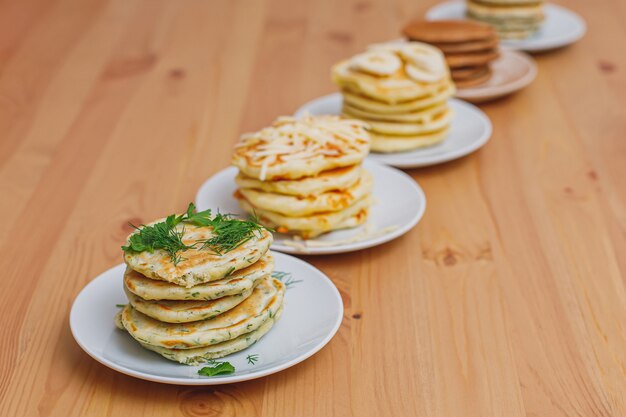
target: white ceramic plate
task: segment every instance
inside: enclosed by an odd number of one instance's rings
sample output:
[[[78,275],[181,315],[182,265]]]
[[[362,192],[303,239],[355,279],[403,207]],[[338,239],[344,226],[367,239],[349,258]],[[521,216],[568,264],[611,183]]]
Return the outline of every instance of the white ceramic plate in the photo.
[[[542,25],[539,31],[527,39],[519,40],[502,40],[501,45],[520,50],[531,52],[539,52],[559,48],[573,43],[580,39],[586,32],[586,25],[582,17],[566,8],[549,3],[544,3],[545,20]],[[426,14],[426,20],[465,19],[465,2],[462,0],[454,0],[441,3],[430,9]]]
[[[375,202],[371,209],[368,224],[352,229],[334,231],[310,240],[305,244],[303,240],[294,243],[293,237],[275,232],[272,250],[303,255],[331,254],[348,252],[367,248],[387,242],[404,234],[417,224],[425,211],[426,201],[423,191],[411,177],[400,171],[371,161],[365,160],[364,167],[372,174],[374,181],[373,195]],[[212,209],[245,217],[233,195],[237,187],[234,180],[238,171],[235,167],[229,167],[219,172],[207,180],[198,191],[196,198],[198,210]],[[345,242],[358,235],[364,238],[353,242]],[[370,233],[364,234],[369,227]]]
[[[483,146],[490,139],[492,132],[492,126],[490,120],[480,109],[466,102],[456,99],[450,99],[449,102],[454,114],[449,135],[443,142],[437,145],[412,151],[385,154],[381,153],[371,153],[367,158],[377,162],[399,168],[414,168],[428,166],[450,161],[468,155]],[[340,93],[334,93],[314,100],[307,103],[297,110],[294,116],[299,117],[307,113],[314,115],[329,114],[337,115],[341,113],[342,97]]]
[[[237,370],[231,375],[211,377],[200,376],[197,372],[203,366],[189,366],[173,362],[141,347],[128,333],[116,328],[112,319],[118,310],[115,304],[126,304],[127,300],[122,287],[122,282],[125,265],[121,264],[106,271],[89,283],[79,294],[75,300],[70,313],[70,327],[75,340],[92,357],[103,364],[124,374],[147,380],[164,383],[186,385],[213,385],[245,381],[269,375],[293,366],[313,355],[328,343],[338,330],[343,316],[343,305],[339,292],[329,278],[320,271],[302,260],[284,254],[274,253],[276,271],[289,272],[295,282],[286,290],[284,311],[280,319],[266,335],[255,344],[244,350],[218,360],[231,362]],[[246,356],[257,353],[259,359],[254,365],[247,363]]]
[[[501,48],[499,58],[491,63],[492,75],[489,80],[479,85],[466,88],[458,89],[455,97],[475,103],[484,102],[502,97],[517,91],[525,87],[535,79],[537,72],[537,67],[533,59],[525,53],[505,48]]]

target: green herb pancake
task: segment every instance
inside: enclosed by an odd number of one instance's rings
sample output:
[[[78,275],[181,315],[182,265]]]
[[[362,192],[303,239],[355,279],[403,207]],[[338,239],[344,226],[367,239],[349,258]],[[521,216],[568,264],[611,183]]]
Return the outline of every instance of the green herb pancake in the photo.
[[[273,317],[269,319],[257,329],[249,333],[246,333],[231,340],[209,346],[189,349],[172,349],[141,343],[144,348],[155,352],[170,360],[188,365],[197,365],[238,352],[247,348],[255,343],[269,331],[280,317],[283,310],[282,305]],[[121,329],[125,330],[121,324],[121,313],[119,313],[119,320],[116,316],[116,323]]]
[[[161,322],[143,314],[128,304],[122,311],[121,320],[124,327],[139,343],[173,349],[189,349],[213,345],[237,338],[243,334],[249,333],[259,328],[269,319],[274,317],[282,304],[285,290],[285,286],[279,280],[267,277],[255,288],[250,296],[234,308],[212,319],[177,324]]]
[[[245,261],[253,264],[247,267],[234,272],[227,277],[219,280],[197,285],[189,288],[164,281],[150,279],[127,267],[124,277],[124,285],[132,293],[145,300],[212,300],[232,295],[240,294],[255,287],[258,281],[264,278],[274,270],[274,260],[269,250],[259,260],[253,263],[253,256]]]

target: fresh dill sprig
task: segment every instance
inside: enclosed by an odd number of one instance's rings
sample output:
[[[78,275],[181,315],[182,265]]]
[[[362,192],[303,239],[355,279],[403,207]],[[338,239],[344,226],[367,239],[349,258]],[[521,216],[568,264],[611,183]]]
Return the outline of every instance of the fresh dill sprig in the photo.
[[[212,220],[210,225],[213,227],[214,236],[209,239],[197,241],[202,245],[200,249],[209,249],[219,255],[226,253],[233,250],[242,245],[256,236],[261,236],[261,232],[266,228],[258,223],[258,220],[252,216],[245,220],[237,220],[228,215],[218,213]]]
[[[131,224],[137,231],[130,236],[127,246],[122,246],[123,252],[141,252],[146,251],[153,253],[155,249],[161,249],[168,253],[175,266],[184,259],[180,253],[190,249],[208,249],[219,255],[226,253],[240,246],[256,236],[261,236],[261,231],[266,228],[259,224],[256,218],[251,217],[247,220],[234,219],[230,215],[218,214],[212,217],[210,209],[198,213],[194,204],[190,203],[185,213],[177,216],[173,214],[167,217],[165,221],[147,225],[136,226]],[[182,223],[189,224],[200,227],[212,227],[214,236],[209,239],[199,240],[191,244],[185,244],[182,240],[185,229],[176,226]]]
[[[259,354],[249,354],[251,355],[247,355],[246,359],[248,363],[248,364],[255,365],[256,363],[259,359]]]
[[[280,281],[285,285],[286,289],[289,289],[294,287],[296,283],[302,282],[302,280],[298,280],[294,279],[291,272],[275,271],[273,272],[272,273],[272,277],[279,280]]]

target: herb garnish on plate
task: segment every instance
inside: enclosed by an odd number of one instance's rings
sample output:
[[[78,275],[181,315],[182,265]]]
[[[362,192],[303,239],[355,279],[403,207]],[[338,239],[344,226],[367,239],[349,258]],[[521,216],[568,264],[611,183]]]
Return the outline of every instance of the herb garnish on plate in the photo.
[[[235,372],[235,367],[231,363],[227,362],[219,362],[214,360],[207,362],[211,365],[202,368],[198,370],[198,374],[201,375],[210,377],[214,376],[225,375],[231,374]]]

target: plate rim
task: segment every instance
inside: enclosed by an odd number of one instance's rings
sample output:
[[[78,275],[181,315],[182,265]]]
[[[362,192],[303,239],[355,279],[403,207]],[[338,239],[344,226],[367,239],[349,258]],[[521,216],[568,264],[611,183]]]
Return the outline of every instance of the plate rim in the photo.
[[[506,46],[500,46],[501,55],[510,55],[518,57],[526,64],[529,71],[521,77],[512,82],[499,87],[489,87],[492,89],[497,88],[501,91],[494,93],[485,88],[480,85],[473,87],[462,89],[457,89],[456,97],[463,100],[470,100],[497,99],[511,94],[523,89],[532,83],[538,74],[538,66],[532,57],[527,53],[521,50],[514,49]]]
[[[118,264],[103,271],[87,283],[76,296],[73,300],[68,319],[72,336],[81,349],[96,361],[109,368],[126,375],[148,381],[176,385],[202,386],[228,384],[253,380],[274,374],[301,363],[317,353],[329,343],[337,333],[343,322],[345,310],[341,293],[332,280],[322,271],[309,263],[291,255],[279,252],[274,254],[276,264],[279,257],[286,257],[314,273],[329,286],[339,308],[337,316],[330,331],[320,342],[304,353],[291,360],[267,369],[238,376],[227,376],[211,378],[198,378],[164,377],[153,375],[118,364],[99,355],[86,346],[83,339],[77,333],[76,325],[77,303],[78,299],[83,296],[89,287],[104,276],[116,269],[124,267],[124,263]]]
[[[411,169],[432,166],[452,161],[468,155],[483,147],[491,138],[493,134],[493,126],[488,116],[478,107],[473,104],[459,98],[451,98],[447,101],[452,105],[464,108],[480,119],[481,123],[485,128],[485,132],[469,145],[449,152],[445,154],[427,161],[417,161],[406,158],[407,152],[400,152],[396,154],[370,153],[366,160],[391,167],[403,169]],[[307,111],[306,108],[323,101],[336,99],[341,100],[341,92],[335,92],[333,93],[324,95],[311,100],[305,103],[296,110],[294,117],[300,117]],[[381,159],[392,155],[400,158],[391,162],[386,162]],[[412,152],[420,151],[419,150],[411,151]]]
[[[582,16],[569,8],[549,2],[544,2],[544,7],[558,13],[566,14],[576,20],[579,26],[577,31],[572,35],[558,37],[550,41],[546,41],[542,44],[533,43],[527,39],[519,40],[501,40],[501,46],[505,46],[511,49],[529,52],[544,52],[565,47],[578,41],[587,33],[587,26],[586,22]],[[432,15],[440,9],[455,4],[459,4],[463,5],[464,0],[446,0],[434,5],[428,9],[424,15],[425,20],[440,20],[434,19]]]
[[[427,204],[426,195],[418,182],[406,173],[398,169],[371,159],[367,159],[363,161],[364,168],[368,170],[368,165],[380,170],[386,171],[391,175],[396,175],[404,181],[412,188],[419,200],[423,202],[420,209],[415,211],[410,221],[397,228],[377,237],[347,244],[326,247],[312,248],[306,251],[301,250],[294,247],[272,243],[271,248],[272,250],[286,254],[306,256],[327,255],[353,252],[366,249],[387,243],[407,233],[415,227],[422,218],[426,210]],[[232,165],[218,171],[205,180],[198,189],[195,198],[196,205],[200,207],[199,203],[199,198],[204,189],[208,187],[208,183],[218,175],[223,175],[228,171],[238,169]]]

